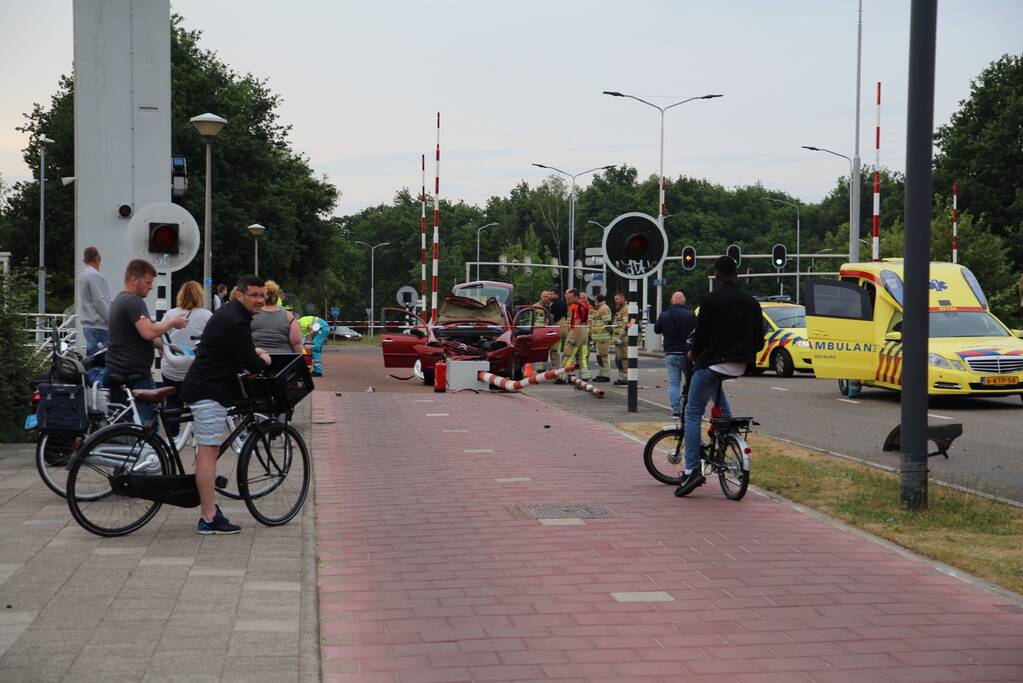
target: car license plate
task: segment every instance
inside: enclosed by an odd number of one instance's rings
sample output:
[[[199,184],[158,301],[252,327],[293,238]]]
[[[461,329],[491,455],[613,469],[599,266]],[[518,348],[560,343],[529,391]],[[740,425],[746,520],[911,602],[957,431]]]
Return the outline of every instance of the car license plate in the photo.
[[[986,385],[1014,385],[1019,383],[1019,378],[1016,376],[989,376],[981,378],[981,384]]]
[[[32,430],[37,428],[37,422],[38,422],[36,414],[32,414],[26,417],[24,429],[27,430]]]

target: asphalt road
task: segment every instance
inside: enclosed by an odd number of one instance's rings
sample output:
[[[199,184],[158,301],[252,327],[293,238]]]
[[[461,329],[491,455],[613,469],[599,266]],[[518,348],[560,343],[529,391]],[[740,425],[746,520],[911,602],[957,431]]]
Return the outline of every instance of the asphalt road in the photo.
[[[823,380],[799,374],[785,380],[768,373],[758,377],[745,377],[726,382],[727,393],[734,414],[753,415],[761,424],[760,433],[898,469],[901,454],[881,451],[886,434],[900,422],[899,393],[867,388],[857,400],[846,399],[838,392],[836,380]],[[1023,503],[1023,402],[1016,396],[1005,398],[932,398],[929,414],[930,424],[963,423],[963,433],[950,448],[950,458],[932,457],[929,462],[931,478]],[[571,387],[543,385],[530,390],[531,394],[566,407],[575,407],[594,418],[618,421],[660,419],[668,420],[666,374],[659,358],[643,356],[640,360],[640,414],[630,416],[626,411],[626,388],[603,383],[607,396],[602,402]]]

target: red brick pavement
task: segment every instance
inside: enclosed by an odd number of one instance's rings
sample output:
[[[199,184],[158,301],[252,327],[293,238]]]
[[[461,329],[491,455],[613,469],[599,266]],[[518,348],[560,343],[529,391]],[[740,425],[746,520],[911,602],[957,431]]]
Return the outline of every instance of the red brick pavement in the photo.
[[[535,680],[790,682],[1023,681],[1023,609],[1016,603],[752,492],[740,503],[726,501],[713,481],[682,501],[644,472],[637,443],[594,423],[520,395],[435,394],[410,383],[403,392],[335,393],[327,387],[378,381],[386,375],[373,355],[328,354],[328,380],[313,397],[321,634],[325,680],[338,683]],[[611,505],[614,518],[586,519],[583,525],[548,526],[514,513],[513,506],[537,503]],[[611,593],[662,590],[675,599],[665,602],[616,602]],[[531,481],[495,481],[528,476]]]

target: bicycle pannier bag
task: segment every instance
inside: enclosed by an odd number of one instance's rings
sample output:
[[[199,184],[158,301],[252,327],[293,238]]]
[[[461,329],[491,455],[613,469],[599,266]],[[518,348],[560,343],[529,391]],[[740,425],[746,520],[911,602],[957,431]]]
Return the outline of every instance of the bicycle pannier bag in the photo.
[[[37,410],[39,431],[44,433],[57,432],[84,434],[88,428],[85,389],[82,385],[43,384],[38,387],[40,398]]]

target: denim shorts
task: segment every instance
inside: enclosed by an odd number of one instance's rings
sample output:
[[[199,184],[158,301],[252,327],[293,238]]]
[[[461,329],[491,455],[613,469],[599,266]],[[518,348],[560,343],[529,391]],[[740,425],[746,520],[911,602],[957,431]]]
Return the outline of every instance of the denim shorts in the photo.
[[[221,446],[222,439],[228,408],[213,400],[203,400],[187,404],[193,416],[195,444],[202,446]]]

